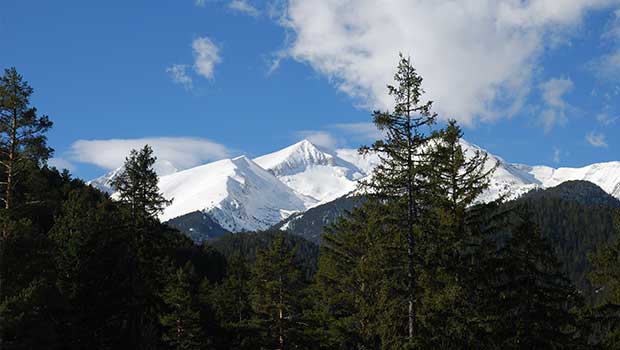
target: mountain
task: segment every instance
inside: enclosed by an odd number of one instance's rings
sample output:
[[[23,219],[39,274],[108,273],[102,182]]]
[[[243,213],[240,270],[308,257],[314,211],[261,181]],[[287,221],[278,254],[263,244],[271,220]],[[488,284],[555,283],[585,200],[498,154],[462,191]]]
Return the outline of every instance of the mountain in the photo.
[[[552,187],[567,181],[582,180],[592,182],[609,194],[620,199],[620,162],[614,161],[615,162],[598,163],[579,168],[569,168],[565,167],[556,169],[545,166],[537,166],[515,165],[527,172],[540,182],[542,187]]]
[[[173,199],[173,203],[166,209],[159,219],[166,221],[197,211],[207,214],[224,229],[231,232],[264,230],[295,212],[302,211],[315,204],[314,200],[299,194],[279,181],[274,175],[262,168],[244,155],[233,159],[226,159],[178,172],[160,178],[160,189],[166,198]]]
[[[568,181],[551,188],[534,190],[515,200],[504,204],[500,210],[506,209],[519,210],[535,223],[544,237],[548,239],[562,265],[561,269],[575,284],[587,299],[596,300],[596,295],[587,278],[590,267],[588,255],[596,251],[599,247],[615,237],[616,231],[614,224],[614,219],[620,207],[620,201],[593,183],[585,181]]]
[[[121,166],[97,178],[87,182],[87,184],[93,187],[98,189],[104,193],[113,194],[114,190],[112,184],[113,180],[123,171],[124,167]],[[171,162],[163,160],[157,160],[154,165],[154,169],[159,177],[169,175],[175,173],[179,171]]]
[[[363,197],[346,195],[335,200],[309,209],[304,212],[294,214],[274,226],[273,229],[282,230],[302,237],[308,240],[318,244],[325,227],[333,223],[348,211],[350,211],[363,202]]]
[[[231,232],[222,227],[220,224],[213,219],[207,213],[200,211],[196,211],[168,220],[166,223],[170,226],[184,233],[193,241],[200,244],[205,241],[214,239]]]
[[[174,198],[173,205],[166,209],[161,218],[164,222],[174,219],[171,223],[198,241],[215,237],[227,232],[262,230],[279,223],[293,214],[300,227],[310,227],[307,223],[320,217],[333,218],[340,204],[329,205],[313,211],[307,220],[301,219],[307,210],[336,200],[355,191],[358,181],[369,176],[380,160],[377,154],[361,155],[354,149],[329,150],[315,145],[306,139],[286,148],[251,160],[244,156],[231,159],[227,159],[180,171],[170,164],[158,163],[158,173],[167,175],[160,177],[161,188],[167,198]],[[587,180],[601,187],[607,193],[620,199],[620,162],[599,163],[580,168],[553,168],[545,166],[533,166],[510,163],[466,141],[460,141],[466,156],[471,157],[477,151],[489,155],[485,167],[489,169],[498,166],[490,181],[490,188],[482,194],[479,200],[484,202],[504,196],[509,199],[516,198],[534,189],[549,188],[570,180]],[[111,194],[110,182],[122,169],[117,169],[89,183],[93,186]],[[317,230],[312,229],[303,234],[317,242]]]
[[[321,149],[306,139],[293,145],[276,152],[253,159],[259,165],[270,172],[285,184],[299,193],[315,199],[317,202],[326,203],[355,190],[359,179],[366,177],[368,173],[351,163],[339,157],[336,153]]]
[[[124,167],[120,167],[105,174],[97,178],[87,182],[87,184],[105,193],[111,194],[115,191],[112,187],[112,182],[122,171]]]

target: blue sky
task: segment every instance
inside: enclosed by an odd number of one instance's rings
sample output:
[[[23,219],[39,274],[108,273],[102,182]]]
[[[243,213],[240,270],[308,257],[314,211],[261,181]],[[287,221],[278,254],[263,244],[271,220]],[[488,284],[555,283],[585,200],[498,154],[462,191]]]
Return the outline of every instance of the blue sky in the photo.
[[[328,0],[114,1],[97,2],[65,1],[3,0],[0,4],[0,68],[15,66],[36,90],[32,103],[56,123],[48,138],[55,151],[55,164],[70,167],[76,175],[90,179],[119,164],[129,148],[147,141],[155,145],[161,159],[178,169],[233,155],[244,154],[255,156],[271,152],[306,137],[327,147],[355,147],[368,142],[376,135],[367,125],[373,108],[390,108],[384,87],[391,77],[399,51],[409,54],[425,79],[425,86],[441,116],[457,118],[465,127],[465,138],[512,162],[558,166],[578,166],[620,158],[620,1],[609,0],[467,1]]]

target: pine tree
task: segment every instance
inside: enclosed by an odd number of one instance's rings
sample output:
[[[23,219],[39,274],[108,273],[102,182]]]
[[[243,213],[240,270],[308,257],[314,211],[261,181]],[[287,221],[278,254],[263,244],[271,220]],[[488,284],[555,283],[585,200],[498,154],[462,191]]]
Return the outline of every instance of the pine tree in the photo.
[[[24,179],[28,166],[33,164],[38,165],[46,161],[53,150],[46,145],[45,133],[52,125],[47,116],[38,116],[36,108],[30,106],[30,100],[33,90],[27,82],[17,72],[15,68],[5,69],[4,74],[0,79],[0,184],[3,190],[0,199],[4,204],[4,210],[1,214],[3,223],[0,235],[0,303],[3,303],[7,296],[5,292],[7,288],[6,283],[7,266],[6,261],[10,244],[15,238],[9,236],[16,233],[11,230],[14,210],[16,205],[15,189],[20,180]],[[0,318],[0,349],[2,349],[4,340],[3,332],[1,328],[5,321]],[[1,312],[0,317],[4,316]]]
[[[614,218],[617,233],[615,238],[608,244],[599,248],[599,249],[588,257],[592,265],[592,269],[589,275],[589,279],[597,289],[597,292],[602,296],[602,300],[595,311],[594,326],[597,330],[602,343],[605,344],[605,348],[614,349],[620,347],[620,272],[618,268],[620,261],[620,210]]]
[[[429,198],[426,235],[423,237],[424,247],[420,255],[422,262],[419,281],[421,291],[419,316],[423,324],[426,347],[457,348],[469,348],[468,339],[472,336],[466,326],[469,312],[467,296],[471,287],[467,285],[467,281],[475,277],[473,266],[474,256],[479,253],[473,248],[478,237],[471,227],[477,211],[471,207],[488,186],[490,176],[495,169],[494,165],[488,160],[488,155],[477,150],[469,149],[467,156],[463,147],[462,132],[456,121],[451,120],[444,129],[437,132],[435,139],[431,141],[428,152],[433,164],[430,174],[430,186],[432,194]]]
[[[46,161],[53,150],[46,145],[45,133],[53,125],[47,116],[38,116],[36,108],[30,106],[30,97],[33,91],[29,84],[23,80],[22,76],[18,74],[15,68],[5,69],[5,74],[0,79],[0,166],[2,166],[2,173],[4,192],[0,198],[6,209],[12,209],[14,205],[14,189],[27,162],[33,161],[37,164]]]
[[[129,156],[126,160],[122,172],[113,180],[112,185],[119,195],[119,199],[129,205],[131,209],[131,214],[137,225],[144,225],[148,219],[155,218],[157,214],[161,213],[165,207],[171,203],[171,200],[165,199],[159,191],[158,182],[158,177],[153,168],[157,158],[153,155],[153,150],[149,145],[145,145],[141,150],[132,150]]]
[[[131,305],[132,310],[129,325],[129,331],[131,342],[136,349],[147,349],[148,345],[144,341],[148,340],[144,333],[147,318],[153,318],[154,309],[149,310],[149,305],[154,303],[152,299],[156,298],[157,285],[160,281],[160,272],[163,268],[163,263],[159,258],[160,253],[158,245],[162,239],[157,235],[161,230],[157,216],[171,201],[165,199],[159,191],[157,173],[152,169],[156,159],[150,146],[146,145],[140,150],[132,150],[125,162],[123,171],[114,180],[112,184],[119,196],[121,203],[126,204],[129,210],[129,219],[132,223],[132,231],[129,238],[130,242],[130,251],[128,265],[130,273],[130,282],[133,298]]]
[[[386,134],[385,139],[377,141],[370,147],[363,147],[360,151],[364,153],[373,152],[379,155],[381,162],[374,170],[371,180],[363,183],[369,194],[378,198],[398,202],[396,209],[403,208],[394,214],[402,219],[402,228],[406,242],[407,259],[406,263],[407,279],[407,335],[411,341],[415,335],[417,262],[416,257],[416,237],[420,236],[425,229],[423,224],[425,201],[429,187],[428,181],[430,164],[428,155],[425,151],[431,138],[423,129],[435,124],[436,114],[432,112],[432,101],[423,102],[422,78],[416,71],[410,59],[401,56],[394,79],[397,86],[388,85],[388,91],[395,101],[394,111],[390,112],[374,111],[374,124]]]
[[[196,299],[197,291],[192,286],[192,279],[194,275],[193,265],[189,264],[175,270],[170,277],[163,294],[163,301],[166,307],[166,312],[160,318],[161,323],[164,328],[163,336],[162,336],[164,343],[168,345],[170,349],[181,350],[205,349],[208,344],[202,325],[199,305]]]
[[[250,288],[249,284],[252,276],[248,264],[241,255],[235,254],[228,261],[226,269],[226,276],[220,284],[214,286],[209,290],[203,291],[204,298],[209,300],[216,317],[218,323],[222,326],[225,333],[225,341],[230,348],[239,349],[255,349],[255,343],[253,339],[257,338],[256,330],[252,321],[253,314],[250,297]]]
[[[373,201],[366,201],[363,205],[328,227],[322,237],[322,241],[318,272],[316,276],[316,289],[319,296],[317,308],[324,325],[322,337],[326,348],[348,349],[352,350],[380,348],[382,341],[388,341],[389,335],[401,320],[402,310],[398,302],[400,298],[382,297],[391,295],[385,292],[399,286],[393,266],[398,264],[393,261],[395,254],[391,235],[387,234],[394,229],[394,223],[389,220],[389,206]]]
[[[126,248],[124,223],[119,221],[122,217],[109,199],[105,199],[101,193],[89,187],[83,187],[70,192],[49,234],[54,244],[53,257],[57,273],[55,283],[66,304],[61,324],[63,348],[72,349],[111,348],[121,347],[126,340],[121,337],[124,322],[127,318],[128,288],[126,270],[123,265],[126,260]]]
[[[252,274],[252,278],[250,284],[252,307],[256,317],[256,323],[261,331],[264,342],[261,349],[276,349],[281,350],[297,348],[303,344],[299,339],[303,331],[301,323],[301,305],[302,297],[301,293],[305,286],[302,272],[295,258],[295,252],[285,243],[284,234],[280,233],[276,236],[269,249],[259,252]]]
[[[487,325],[488,335],[479,337],[500,349],[587,349],[587,334],[581,334],[576,313],[583,304],[582,298],[570,282],[560,273],[559,264],[551,248],[538,229],[526,220],[515,224],[510,235],[505,243],[500,243],[496,254],[484,264],[486,272],[485,277],[486,283],[480,283],[477,289],[480,293],[479,310]]]

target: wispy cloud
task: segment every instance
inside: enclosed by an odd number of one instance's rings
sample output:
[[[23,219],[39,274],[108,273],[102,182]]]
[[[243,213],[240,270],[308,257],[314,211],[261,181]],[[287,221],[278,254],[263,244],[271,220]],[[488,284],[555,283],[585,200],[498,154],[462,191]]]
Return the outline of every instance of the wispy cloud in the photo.
[[[113,170],[123,165],[125,158],[132,149],[138,149],[147,144],[153,148],[154,154],[158,157],[156,168],[160,174],[189,168],[210,161],[224,158],[230,155],[230,150],[222,144],[203,138],[183,137],[155,137],[151,138],[123,139],[88,140],[78,140],[72,144],[68,157],[71,161],[92,164],[107,170]]]
[[[376,127],[374,123],[366,122],[360,122],[356,123],[341,123],[332,125],[331,127],[336,129],[342,133],[346,134],[349,139],[356,141],[371,142],[379,139],[383,137],[383,133]]]
[[[601,113],[596,116],[596,121],[600,124],[605,126],[609,126],[615,124],[619,119],[619,117],[613,117],[606,113]]]
[[[233,0],[228,4],[228,8],[234,11],[247,15],[254,17],[258,17],[260,15],[260,11],[246,0]]]
[[[185,89],[190,90],[193,88],[193,82],[192,77],[188,75],[187,70],[188,66],[183,64],[174,64],[166,69],[166,71],[174,82],[183,86]]]
[[[200,7],[204,7],[206,4],[206,0],[195,0],[195,5]]]
[[[214,69],[215,65],[221,62],[220,50],[210,38],[206,37],[198,37],[192,41],[192,47],[194,55],[194,67],[197,73],[202,76],[209,79],[213,79],[214,75]]]
[[[66,169],[72,172],[74,171],[76,167],[73,163],[68,160],[61,157],[53,157],[55,158],[50,158],[47,162],[49,166],[54,167],[60,170]]]
[[[552,158],[554,163],[559,164],[561,161],[561,151],[559,148],[555,147],[554,148],[553,152],[553,156]]]
[[[603,80],[616,79],[620,76],[620,50],[607,54],[592,60],[585,65],[591,71],[599,78]]]
[[[335,149],[340,143],[338,139],[333,135],[327,131],[313,130],[306,130],[297,133],[298,137],[301,138],[306,139],[316,145],[324,147],[330,149]]]
[[[602,36],[603,39],[611,40],[615,41],[620,39],[620,9],[618,9],[613,12],[612,17],[606,25],[606,29]]]
[[[351,123],[340,123],[328,125],[320,130],[304,130],[295,134],[296,138],[303,138],[307,139],[313,143],[330,149],[334,149],[339,147],[350,146],[353,144],[357,147],[361,144],[369,144],[383,137],[383,133],[372,123],[366,122],[355,122]]]
[[[600,148],[604,148],[608,147],[606,140],[606,138],[604,134],[598,133],[592,131],[586,134],[586,141],[591,145],[594,147]]]
[[[541,120],[545,133],[547,133],[557,125],[564,125],[566,122],[566,110],[570,107],[564,98],[565,94],[572,90],[575,84],[570,79],[562,78],[553,78],[540,85],[540,89],[542,93],[542,98],[545,104],[545,107],[541,115]]]

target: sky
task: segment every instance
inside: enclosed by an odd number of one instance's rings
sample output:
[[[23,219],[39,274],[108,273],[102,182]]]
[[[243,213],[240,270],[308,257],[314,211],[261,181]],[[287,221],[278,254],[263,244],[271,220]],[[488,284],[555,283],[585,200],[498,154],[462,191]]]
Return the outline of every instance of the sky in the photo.
[[[129,150],[149,143],[156,151],[160,173],[184,169],[218,159],[240,155],[260,156],[306,138],[326,148],[355,147],[372,142],[378,135],[371,123],[373,109],[389,110],[392,104],[385,87],[392,79],[399,52],[409,56],[424,79],[425,99],[432,100],[442,122],[452,117],[462,124],[466,139],[511,162],[572,167],[620,159],[620,0],[261,0],[89,1],[1,0],[0,5],[0,69],[15,67],[34,88],[31,104],[55,123],[47,138],[55,151],[50,163],[88,180],[120,166]]]

